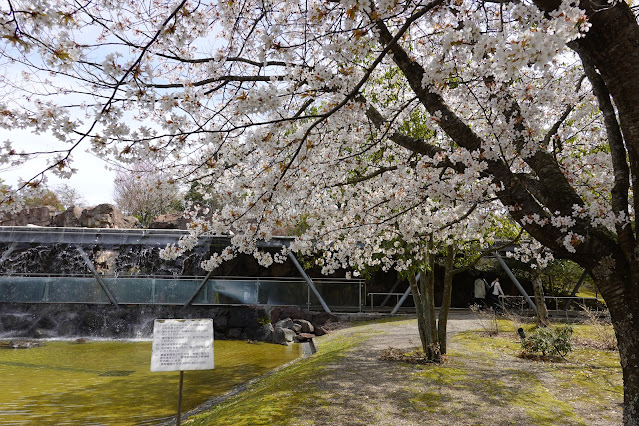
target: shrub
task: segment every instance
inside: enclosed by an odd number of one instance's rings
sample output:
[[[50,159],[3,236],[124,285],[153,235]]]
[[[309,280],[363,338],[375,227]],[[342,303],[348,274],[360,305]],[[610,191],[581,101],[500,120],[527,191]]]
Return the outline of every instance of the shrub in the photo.
[[[482,328],[484,332],[490,336],[497,335],[499,331],[497,321],[497,317],[492,309],[483,310],[478,304],[469,305],[471,310],[475,315],[478,325]]]
[[[608,350],[617,350],[617,342],[614,330],[611,323],[609,311],[607,310],[599,312],[589,308],[584,305],[580,305],[586,316],[585,324],[590,326],[594,338],[595,346]]]
[[[543,356],[559,356],[563,357],[573,349],[571,342],[573,331],[572,327],[568,326],[560,326],[554,328],[548,327],[538,328],[532,333],[524,339],[522,339],[522,352],[525,354],[540,354]]]

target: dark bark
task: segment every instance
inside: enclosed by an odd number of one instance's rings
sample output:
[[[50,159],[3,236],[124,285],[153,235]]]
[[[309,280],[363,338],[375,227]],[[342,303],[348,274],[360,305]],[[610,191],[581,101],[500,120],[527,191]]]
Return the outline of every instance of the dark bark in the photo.
[[[427,315],[426,315],[420,288],[419,280],[413,275],[409,275],[408,278],[416,309],[416,313],[418,322],[418,329],[423,352],[426,354],[430,343],[431,343],[427,334],[428,326],[426,322]]]
[[[534,274],[532,282],[534,294],[535,303],[537,308],[537,324],[540,326],[545,327],[549,325],[549,321],[547,308],[544,299],[544,295],[543,286],[540,273],[537,270]]]
[[[420,338],[422,345],[422,349],[428,360],[435,362],[440,362],[442,353],[440,349],[440,344],[438,336],[437,320],[434,296],[434,274],[435,254],[429,254],[428,263],[429,273],[422,271],[418,279],[411,274],[408,279],[416,308]],[[433,245],[432,236],[427,244],[432,251]]]
[[[615,209],[621,208],[622,203],[628,204],[626,185],[627,175],[625,170],[630,169],[630,186],[634,193],[634,211],[639,209],[639,118],[639,26],[636,18],[626,2],[615,3],[614,7],[598,5],[595,1],[584,1],[579,4],[586,10],[591,27],[586,37],[577,40],[571,45],[581,57],[587,70],[591,64],[596,69],[602,81],[594,75],[592,81],[605,116],[616,179],[612,195]],[[639,425],[639,308],[637,304],[639,293],[639,268],[636,229],[633,234],[630,224],[623,229],[619,229],[614,251],[596,253],[599,264],[592,272],[610,311],[617,337],[624,380],[624,423],[628,425]],[[624,144],[621,144],[615,132],[615,124],[612,120],[610,108],[606,103],[608,93],[614,102]],[[624,163],[627,154],[628,166]]]
[[[441,361],[440,343],[438,340],[436,311],[434,296],[435,272],[435,254],[433,250],[434,245],[432,235],[428,243],[429,255],[429,274],[422,274],[420,280],[424,289],[423,295],[426,312],[428,330],[427,331],[430,343],[427,349],[428,359],[437,362]]]
[[[447,248],[445,267],[444,283],[442,299],[438,319],[438,326],[437,328],[441,355],[447,353],[447,321],[449,314],[452,296],[452,281],[455,273],[454,268],[455,247],[450,244]]]

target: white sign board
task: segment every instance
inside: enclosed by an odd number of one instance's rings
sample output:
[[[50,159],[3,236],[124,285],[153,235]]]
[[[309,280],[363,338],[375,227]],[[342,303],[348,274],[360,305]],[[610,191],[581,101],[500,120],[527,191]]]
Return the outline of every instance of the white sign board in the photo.
[[[196,370],[214,369],[213,333],[213,319],[155,319],[154,324],[151,365],[151,372]]]

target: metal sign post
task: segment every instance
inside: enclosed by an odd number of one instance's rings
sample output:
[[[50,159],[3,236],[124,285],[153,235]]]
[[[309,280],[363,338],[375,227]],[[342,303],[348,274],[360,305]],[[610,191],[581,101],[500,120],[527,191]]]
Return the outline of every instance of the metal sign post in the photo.
[[[180,371],[179,381],[178,400],[177,412],[176,421],[176,426],[180,426],[181,422],[181,415],[182,397],[183,383],[184,371]]]
[[[151,365],[151,372],[170,371],[180,371],[178,396],[177,425],[181,425],[181,413],[183,382],[184,370],[205,370],[214,368],[213,331],[213,319],[155,319],[154,324]]]

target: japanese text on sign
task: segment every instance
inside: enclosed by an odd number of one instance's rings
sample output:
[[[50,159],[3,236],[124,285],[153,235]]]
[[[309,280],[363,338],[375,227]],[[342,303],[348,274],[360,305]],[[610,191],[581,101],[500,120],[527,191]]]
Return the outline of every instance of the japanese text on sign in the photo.
[[[214,369],[213,332],[213,319],[155,319],[154,324],[151,365],[151,372],[171,371]]]

